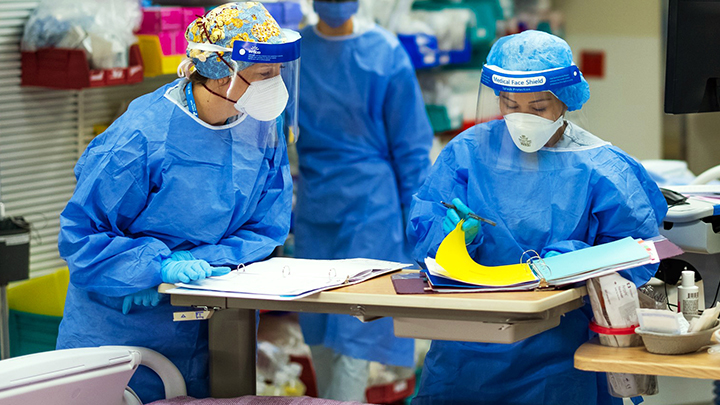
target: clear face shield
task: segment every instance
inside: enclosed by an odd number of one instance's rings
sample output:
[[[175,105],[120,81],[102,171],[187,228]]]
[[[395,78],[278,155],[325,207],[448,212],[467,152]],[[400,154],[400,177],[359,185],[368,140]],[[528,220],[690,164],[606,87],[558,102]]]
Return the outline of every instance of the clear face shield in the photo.
[[[533,72],[508,71],[495,66],[484,65],[482,72],[476,119],[477,124],[497,119],[504,119],[513,142],[521,150],[528,153],[533,153],[545,146],[551,146],[560,140],[567,120],[583,121],[579,112],[568,113],[568,108],[556,95],[558,90],[580,82],[581,76],[579,69],[574,65],[567,67]]]
[[[233,42],[232,59],[235,64],[235,73],[228,91],[232,100],[237,100],[235,106],[238,111],[247,114],[260,121],[270,121],[278,118],[278,128],[281,129],[288,143],[296,143],[299,134],[298,125],[298,91],[301,37],[299,33],[285,28],[283,34],[287,41],[280,44],[270,44],[237,40]]]
[[[246,41],[239,39],[234,40],[232,49],[206,43],[189,43],[188,49],[196,49],[206,52],[213,52],[210,56],[227,65],[228,69],[233,72],[223,94],[214,94],[234,104],[235,109],[240,113],[245,114],[258,121],[276,121],[278,136],[284,136],[288,143],[295,143],[299,134],[298,127],[298,88],[301,38],[298,32],[287,29],[282,30],[285,42],[276,44]],[[230,63],[223,57],[227,52],[231,52]]]

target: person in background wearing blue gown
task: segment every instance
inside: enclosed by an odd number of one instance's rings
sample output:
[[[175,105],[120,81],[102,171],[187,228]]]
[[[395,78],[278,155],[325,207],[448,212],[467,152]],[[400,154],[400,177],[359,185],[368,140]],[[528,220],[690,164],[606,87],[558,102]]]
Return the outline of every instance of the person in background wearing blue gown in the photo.
[[[358,1],[316,1],[312,4],[321,21],[302,31],[303,43],[300,73],[300,134],[297,145],[300,174],[298,185],[294,231],[297,257],[315,259],[369,258],[410,263],[410,251],[404,232],[406,215],[409,210],[412,196],[424,179],[430,167],[429,155],[433,134],[413,67],[406,53],[394,35],[369,22],[353,17],[358,9]],[[361,401],[365,398],[369,361],[408,367],[414,366],[414,341],[394,337],[391,318],[364,323],[349,315],[301,314],[300,320],[306,341],[311,346],[320,396],[332,399]]]
[[[489,266],[518,263],[523,252],[533,249],[545,257],[627,237],[646,238],[656,236],[668,207],[657,186],[638,162],[618,148],[596,137],[565,118],[566,111],[579,110],[589,97],[589,86],[573,62],[571,50],[565,41],[553,35],[536,31],[526,32],[501,38],[492,47],[482,74],[482,84],[495,94],[503,119],[481,123],[457,136],[443,150],[413,200],[407,232],[414,249],[414,259],[421,263],[427,257],[435,257],[440,242],[463,218],[468,252],[478,263]],[[573,356],[576,349],[590,338],[588,326],[592,314],[589,304],[565,314],[557,327],[512,344],[498,344],[433,341],[424,363],[419,392],[412,405],[431,404],[548,404],[581,405],[623,403],[609,395],[604,374],[581,371],[573,368]],[[640,287],[654,275],[658,265],[649,265],[620,272]],[[498,222],[494,227],[469,218],[470,211]],[[458,210],[444,208],[440,201],[453,201]]]
[[[158,284],[185,282],[228,273],[229,267],[264,259],[285,240],[289,230],[292,193],[292,183],[284,137],[278,135],[276,120],[287,104],[287,91],[279,76],[280,66],[231,60],[231,52],[216,53],[213,47],[232,48],[235,39],[278,45],[286,41],[276,22],[259,2],[224,4],[192,22],[186,32],[189,59],[181,65],[183,77],[133,101],[126,112],[88,146],[74,168],[78,185],[62,214],[58,249],[70,268],[70,282],[57,344],[58,349],[107,345],[128,345],[152,348],[170,359],[183,374],[190,397],[208,397],[208,333],[206,321],[173,322],[173,312],[189,309],[171,307],[168,297],[157,294]],[[164,390],[157,375],[141,366],[129,383],[144,403],[164,398]]]

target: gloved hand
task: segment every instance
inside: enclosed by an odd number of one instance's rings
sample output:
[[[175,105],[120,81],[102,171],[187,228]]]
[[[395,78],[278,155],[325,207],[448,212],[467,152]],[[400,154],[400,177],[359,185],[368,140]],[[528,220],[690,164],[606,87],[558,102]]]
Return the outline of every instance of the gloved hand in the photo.
[[[448,234],[455,229],[460,220],[465,219],[461,229],[465,232],[465,243],[468,244],[472,243],[479,234],[481,229],[480,226],[480,222],[476,219],[470,217],[469,214],[474,212],[467,207],[459,198],[453,198],[452,203],[457,209],[449,209],[446,211],[446,215],[443,221],[443,229],[447,235]]]
[[[228,267],[213,267],[204,260],[175,260],[171,255],[171,258],[164,260],[161,266],[161,273],[162,281],[166,283],[179,283],[177,282],[187,283],[191,281],[201,280],[207,277],[224,275],[229,273],[231,269]]]
[[[160,295],[157,290],[157,288],[149,288],[124,297],[122,308],[123,314],[128,314],[133,304],[138,305],[147,306],[145,307],[153,306],[151,307],[157,306],[160,300]]]
[[[545,258],[549,258],[555,256],[557,256],[561,254],[562,253],[557,251],[551,250],[550,250],[542,257]]]
[[[176,261],[189,260],[196,260],[196,259],[190,251],[177,251],[172,253],[171,258],[172,259]]]

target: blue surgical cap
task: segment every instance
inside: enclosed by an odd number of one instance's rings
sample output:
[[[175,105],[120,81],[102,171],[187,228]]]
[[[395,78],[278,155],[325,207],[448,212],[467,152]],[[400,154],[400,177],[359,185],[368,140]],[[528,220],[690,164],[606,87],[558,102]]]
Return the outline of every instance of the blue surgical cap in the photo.
[[[209,43],[231,49],[235,40],[276,44],[286,42],[279,25],[260,2],[235,2],[219,6],[210,11],[203,17],[198,18],[188,26],[185,35],[188,42],[203,43]],[[238,65],[237,70],[243,70],[252,64],[251,62],[235,61],[231,60],[231,52],[225,52],[222,57],[228,64],[224,64],[216,52],[193,49],[188,49],[186,55],[192,59],[196,69],[202,76],[212,79],[220,79],[231,75],[232,71],[227,67]]]
[[[538,71],[571,66],[573,62],[572,52],[568,44],[561,38],[541,31],[530,30],[500,38],[492,47],[487,58],[487,65],[494,65],[506,70],[515,71]],[[555,90],[553,94],[568,107],[568,111],[579,110],[590,97],[589,85],[585,79],[581,76],[581,82]]]

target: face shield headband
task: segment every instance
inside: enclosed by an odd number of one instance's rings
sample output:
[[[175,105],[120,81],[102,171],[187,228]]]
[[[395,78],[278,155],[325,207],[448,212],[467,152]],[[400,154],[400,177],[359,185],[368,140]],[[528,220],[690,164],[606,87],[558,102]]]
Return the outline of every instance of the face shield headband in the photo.
[[[580,71],[576,65],[560,68],[538,71],[525,72],[505,70],[496,66],[486,65],[483,68],[481,76],[481,84],[492,89],[498,94],[499,92],[526,93],[546,91],[554,92],[554,90],[573,85],[582,81]]]
[[[299,33],[284,28],[283,32],[289,42],[278,44],[273,44],[253,42],[248,42],[240,40],[234,40],[232,49],[209,43],[189,43],[187,49],[195,49],[218,53],[219,59],[224,62],[223,56],[225,52],[232,52],[231,57],[232,61],[241,61],[253,63],[269,63],[267,64],[292,62],[299,59],[300,55],[300,47],[301,39]],[[237,70],[236,67],[228,65],[228,69]]]

